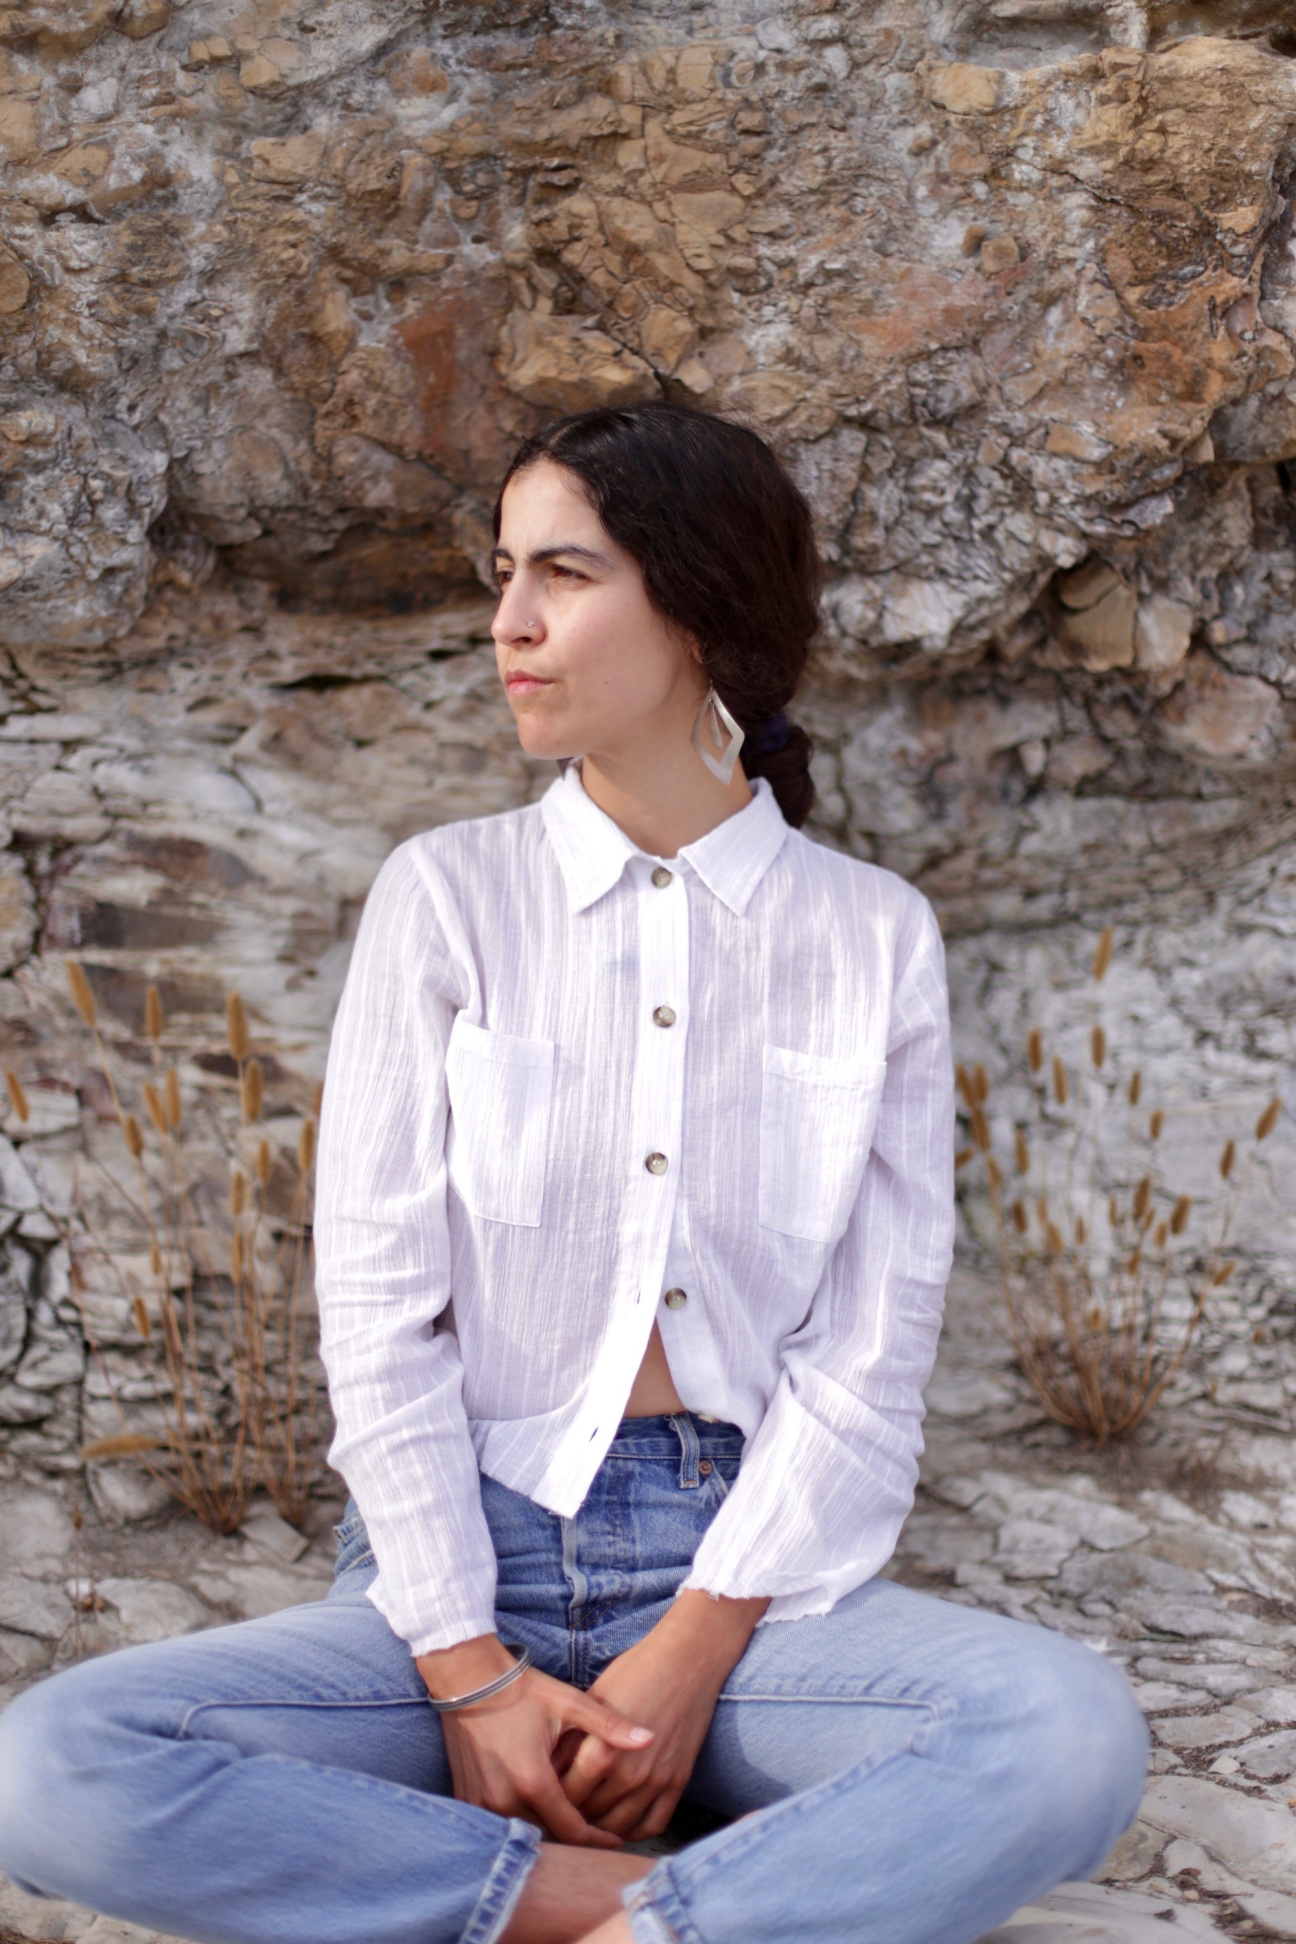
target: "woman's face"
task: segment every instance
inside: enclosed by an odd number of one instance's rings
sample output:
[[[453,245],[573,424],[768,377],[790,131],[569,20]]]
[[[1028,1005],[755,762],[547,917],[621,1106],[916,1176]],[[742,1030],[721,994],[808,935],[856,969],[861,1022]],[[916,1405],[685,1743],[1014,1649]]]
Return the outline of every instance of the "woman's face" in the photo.
[[[504,492],[499,542],[493,554],[501,595],[492,626],[498,670],[515,717],[522,746],[531,755],[553,759],[582,755],[627,754],[644,740],[687,735],[708,684],[688,635],[660,615],[649,600],[638,563],[607,534],[574,475],[543,459],[514,476]]]

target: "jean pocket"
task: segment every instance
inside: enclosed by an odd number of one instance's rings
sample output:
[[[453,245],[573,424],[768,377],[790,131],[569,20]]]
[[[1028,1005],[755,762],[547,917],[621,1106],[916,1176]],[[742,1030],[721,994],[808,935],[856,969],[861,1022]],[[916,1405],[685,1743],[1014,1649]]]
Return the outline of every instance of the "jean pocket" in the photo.
[[[886,1074],[886,1061],[835,1060],[765,1044],[763,1056],[757,1220],[762,1228],[821,1244],[834,1244],[847,1226],[868,1158]]]
[[[373,1563],[373,1555],[365,1522],[359,1511],[348,1513],[334,1529],[337,1550],[334,1568],[334,1579],[339,1578],[345,1573],[358,1567],[367,1566]]]
[[[553,1042],[522,1038],[473,1026],[460,1013],[455,1019],[446,1053],[446,1076],[450,1107],[446,1152],[449,1181],[468,1211],[477,1218],[525,1226],[541,1224],[555,1053]]]

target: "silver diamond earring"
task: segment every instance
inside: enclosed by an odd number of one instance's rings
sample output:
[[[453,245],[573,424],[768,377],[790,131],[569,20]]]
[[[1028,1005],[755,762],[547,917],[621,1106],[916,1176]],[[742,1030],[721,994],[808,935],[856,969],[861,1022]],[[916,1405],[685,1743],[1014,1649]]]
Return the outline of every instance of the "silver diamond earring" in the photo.
[[[703,763],[723,786],[730,783],[746,734],[712,686],[702,704],[692,728],[691,742]],[[726,732],[728,737],[727,745],[722,738]]]

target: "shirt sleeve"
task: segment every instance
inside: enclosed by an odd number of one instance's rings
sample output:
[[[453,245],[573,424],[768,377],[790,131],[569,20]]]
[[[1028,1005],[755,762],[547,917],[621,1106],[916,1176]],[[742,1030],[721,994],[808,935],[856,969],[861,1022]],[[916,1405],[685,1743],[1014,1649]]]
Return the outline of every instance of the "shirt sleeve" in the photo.
[[[781,1375],[766,1415],[745,1452],[738,1478],[700,1545],[684,1587],[740,1598],[772,1596],[766,1622],[827,1613],[839,1599],[877,1573],[890,1557],[913,1500],[921,1442],[922,1394],[934,1360],[952,1255],[954,1099],[943,947],[931,908],[915,894],[899,933],[885,1082],[870,1155],[848,1226],[830,1259],[805,1321],[783,1346]]]
[[[456,1008],[456,971],[437,907],[432,867],[406,844],[384,864],[367,901],[331,1042],[321,1117],[315,1227],[321,1346],[337,1428],[329,1459],[346,1479],[366,1522],[379,1571],[368,1596],[416,1656],[493,1630],[496,1562],[481,1504],[478,1470],[462,1397],[462,1364],[455,1334],[433,1328],[450,1297],[450,1258],[446,1211],[446,1047]]]

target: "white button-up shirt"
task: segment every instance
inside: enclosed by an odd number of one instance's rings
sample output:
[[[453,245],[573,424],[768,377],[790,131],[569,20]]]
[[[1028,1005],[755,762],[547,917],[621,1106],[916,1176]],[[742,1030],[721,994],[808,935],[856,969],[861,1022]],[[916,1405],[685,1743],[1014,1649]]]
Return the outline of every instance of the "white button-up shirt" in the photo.
[[[478,1469],[563,1517],[575,1515],[614,1435],[656,1319],[679,1395],[689,1409],[739,1424],[747,1438],[740,1474],[700,1545],[686,1585],[733,1597],[773,1596],[768,1621],[822,1613],[886,1564],[913,1498],[924,1386],[933,1360],[953,1237],[953,1098],[942,946],[929,905],[897,876],[820,846],[787,826],[763,778],[750,804],[669,860],[647,856],[588,798],[574,763],[534,807],[439,828],[403,843],[383,866],[366,906],[332,1041],[321,1126],[316,1226],[322,1343],[338,1430],[331,1454],[366,1518],[379,1571],[369,1596],[417,1655],[493,1630],[494,1554],[480,1503]]]

